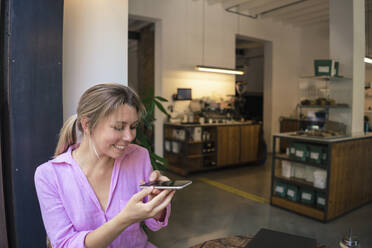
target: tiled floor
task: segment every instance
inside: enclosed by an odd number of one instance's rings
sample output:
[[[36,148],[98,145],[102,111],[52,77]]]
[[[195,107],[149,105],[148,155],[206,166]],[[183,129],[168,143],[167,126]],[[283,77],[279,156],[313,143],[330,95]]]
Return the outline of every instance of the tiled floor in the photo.
[[[269,158],[266,164],[258,166],[254,165],[195,174],[189,177],[194,183],[190,186],[177,192],[172,204],[172,215],[168,227],[154,233],[149,233],[149,239],[160,248],[185,248],[212,239],[235,235],[245,235],[254,234],[263,227],[294,234],[315,238],[319,243],[326,244],[329,248],[338,247],[338,242],[344,233],[351,227],[354,233],[358,234],[362,247],[372,247],[372,232],[370,228],[372,224],[372,204],[367,205],[326,224],[273,206],[267,203],[259,203],[201,181],[200,178],[207,178],[242,191],[254,194],[268,199],[270,190],[270,172],[271,159]],[[183,177],[167,172],[166,173],[170,178],[178,179]]]

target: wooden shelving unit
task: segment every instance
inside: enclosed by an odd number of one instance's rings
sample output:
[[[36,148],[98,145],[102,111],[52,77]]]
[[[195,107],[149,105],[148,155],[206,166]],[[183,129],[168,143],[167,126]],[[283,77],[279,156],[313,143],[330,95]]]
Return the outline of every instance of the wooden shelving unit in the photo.
[[[246,163],[254,162],[258,160],[260,131],[261,126],[257,124],[207,125],[198,125],[176,124],[166,123],[164,126],[164,156],[168,163],[168,169],[182,175],[186,175],[193,172],[203,171]]]
[[[279,207],[321,221],[326,222],[349,212],[367,203],[372,202],[372,169],[370,161],[372,161],[372,154],[370,150],[372,146],[372,135],[358,136],[354,138],[346,137],[343,139],[307,139],[286,134],[278,134],[273,136],[272,178],[271,189],[271,205]],[[286,139],[289,143],[293,142],[311,146],[321,146],[325,150],[327,155],[325,160],[321,163],[317,163],[297,160],[285,154],[276,154],[276,147],[281,139]],[[326,180],[326,187],[323,189],[315,187],[307,181],[292,177],[288,178],[281,175],[281,161],[287,161],[300,164],[304,166],[311,166],[320,169],[326,170],[327,174]],[[282,197],[275,194],[274,187],[277,183],[282,183],[299,189],[312,191],[316,194],[321,194],[325,199],[325,204],[322,208],[318,208],[315,204],[311,205],[297,201],[293,201],[282,195]],[[352,188],[350,178],[353,181]]]

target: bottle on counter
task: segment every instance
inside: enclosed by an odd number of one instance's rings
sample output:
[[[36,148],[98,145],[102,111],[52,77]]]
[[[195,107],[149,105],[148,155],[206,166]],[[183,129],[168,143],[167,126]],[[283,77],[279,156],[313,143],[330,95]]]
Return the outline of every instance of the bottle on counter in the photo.
[[[350,231],[346,234],[345,234],[343,238],[339,243],[339,247],[342,248],[361,248],[360,244],[359,246],[359,241],[356,236],[355,237],[352,233],[352,231],[350,228]]]

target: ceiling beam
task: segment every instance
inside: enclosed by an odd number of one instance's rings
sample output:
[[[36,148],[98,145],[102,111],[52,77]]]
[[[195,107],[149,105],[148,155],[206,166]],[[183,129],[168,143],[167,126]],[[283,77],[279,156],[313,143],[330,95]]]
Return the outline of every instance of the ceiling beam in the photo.
[[[282,19],[282,21],[286,22],[300,22],[306,20],[312,19],[316,19],[320,17],[327,16],[329,17],[329,11],[327,10],[323,10],[325,11],[320,11],[315,13],[309,14],[304,14],[304,15],[291,18]]]
[[[306,0],[304,2],[283,8],[276,11],[271,12],[263,15],[264,18],[271,17],[281,16],[285,15],[289,13],[293,13],[294,11],[298,11],[298,10],[310,8],[326,2],[328,2],[328,0]]]
[[[250,2],[244,3],[239,6],[239,10],[245,11],[246,10],[250,11],[250,13],[252,9],[254,9],[265,4],[273,2],[273,0],[255,0]],[[259,13],[257,12],[252,12],[253,13]],[[292,1],[294,0],[289,0]],[[279,0],[280,1],[282,0]]]
[[[252,6],[250,11],[252,11],[252,13],[260,13],[278,8],[279,8],[288,4],[294,3],[295,2],[299,0],[272,0],[270,1],[261,1],[259,5]],[[275,12],[277,10],[273,11]]]
[[[317,20],[323,18],[321,19],[328,18],[329,18],[329,15],[327,14],[320,14],[322,15],[310,16],[305,16],[301,18],[294,19],[288,20],[283,20],[283,22],[293,23],[297,23],[308,22],[312,20]]]
[[[248,2],[253,1],[255,0],[224,0],[222,4],[224,9],[226,9],[241,5],[242,4]]]
[[[278,16],[273,19],[277,19],[276,18],[284,20],[285,19],[290,19],[295,18],[306,15],[310,15],[315,14],[319,12],[322,12],[327,11],[329,14],[329,6],[327,5],[318,5],[320,6],[315,6],[311,8],[301,9],[298,10],[292,13],[288,13],[287,15],[282,16]]]
[[[311,22],[311,23],[300,25],[296,25],[296,27],[302,28],[304,29],[312,27],[323,27],[328,29],[329,31],[329,20],[323,20],[321,21]]]
[[[294,25],[299,26],[304,26],[309,25],[320,22],[329,21],[329,16],[323,16],[318,18],[312,19],[296,22],[290,22]]]

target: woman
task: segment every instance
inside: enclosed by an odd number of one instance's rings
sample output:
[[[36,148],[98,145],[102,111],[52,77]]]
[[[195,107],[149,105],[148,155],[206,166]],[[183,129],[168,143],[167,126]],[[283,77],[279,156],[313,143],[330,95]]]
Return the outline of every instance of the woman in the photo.
[[[147,237],[139,224],[143,221],[150,229],[155,231],[167,225],[170,212],[170,203],[175,191],[147,188],[140,190],[138,186],[145,181],[165,181],[170,180],[158,172],[152,170],[147,150],[131,143],[136,137],[136,128],[139,123],[143,108],[138,97],[130,88],[117,84],[100,84],[90,88],[81,96],[77,110],[77,114],[69,118],[62,128],[54,159],[39,166],[35,173],[35,184],[45,227],[53,248],[64,247],[74,248],[81,247],[155,247],[147,241]],[[76,127],[81,134],[81,142],[77,141]]]

